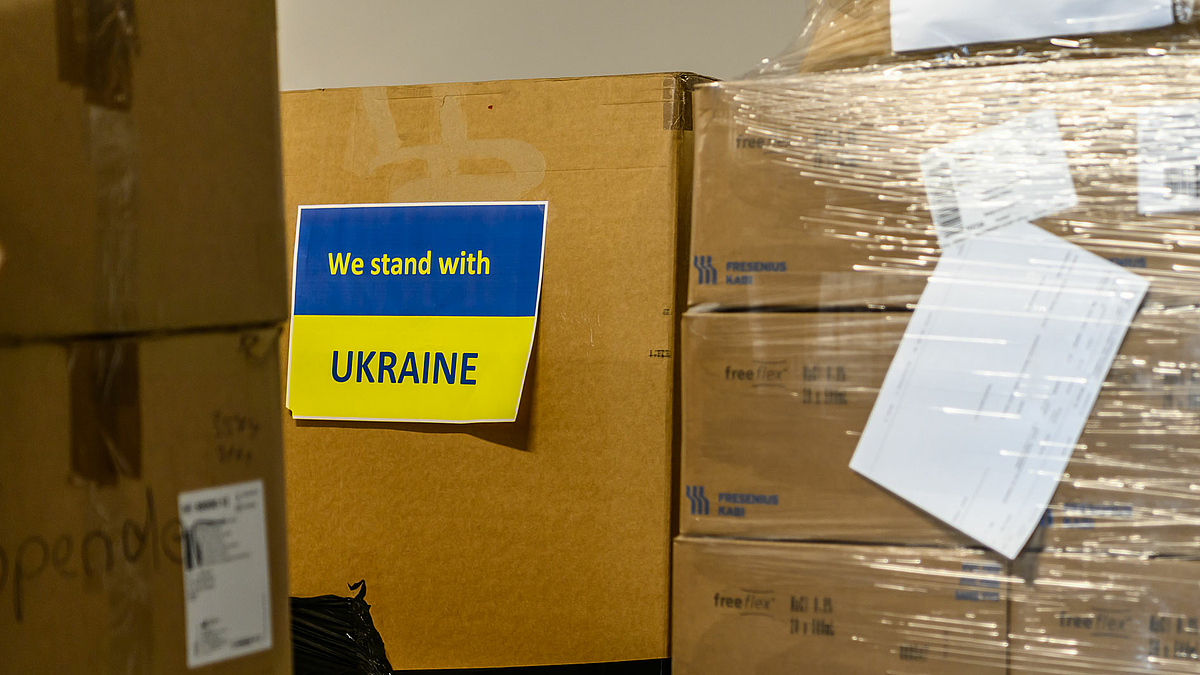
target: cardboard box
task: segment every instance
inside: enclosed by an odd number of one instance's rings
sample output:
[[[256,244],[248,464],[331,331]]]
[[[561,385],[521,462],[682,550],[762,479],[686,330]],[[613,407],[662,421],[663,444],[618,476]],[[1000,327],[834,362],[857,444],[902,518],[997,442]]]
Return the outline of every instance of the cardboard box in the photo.
[[[286,422],[293,592],[302,596],[339,591],[347,582],[368,579],[373,617],[396,668],[491,667],[665,658],[668,654],[668,588],[677,436],[674,349],[683,297],[690,180],[690,75],[653,75],[293,92],[282,95],[287,202],[293,214],[299,204],[517,200],[547,200],[549,206],[541,305],[532,360],[517,423],[461,426]]]
[[[685,534],[906,544],[969,543],[965,537],[849,469],[849,463],[908,319],[905,313],[788,314],[784,313],[688,314],[684,318],[683,365],[683,433],[681,531]]]
[[[1053,554],[1028,555],[1014,564],[1014,574],[1024,577],[1024,582],[1011,589],[1010,672],[1080,674],[1161,672],[1168,673],[1195,673],[1200,644],[1200,562],[1184,559],[1149,559]]]
[[[772,543],[680,537],[675,544],[672,672],[687,675],[752,672],[767,675],[802,672],[860,674],[1004,674],[1006,665],[1007,565],[990,555],[971,549],[925,549]]]
[[[905,308],[916,304],[941,255],[919,158],[927,151],[1037,110],[1055,110],[1079,205],[1035,221],[1043,228],[1151,279],[1154,300],[1165,305],[1190,304],[1200,290],[1200,244],[1191,213],[1140,215],[1137,109],[1186,95],[1178,82],[1197,67],[1194,58],[1158,59],[1096,59],[974,68],[901,68],[712,84],[696,91],[696,183],[689,301],[692,305]]]
[[[242,591],[259,590],[270,627],[271,648],[204,668],[214,675],[280,675],[291,672],[281,431],[279,427],[277,329],[241,332],[213,332],[165,337],[29,345],[0,349],[0,387],[5,403],[0,412],[0,561],[0,664],[11,673],[188,673],[184,577],[180,493],[261,480],[265,505],[265,540],[224,539],[230,555],[261,555],[263,545],[269,566],[268,589],[248,584]],[[197,570],[209,574],[216,593],[229,594],[229,576],[199,562]],[[220,556],[196,532],[195,549],[211,560]],[[216,627],[228,638],[240,636],[235,618]]]
[[[0,339],[187,329],[278,322],[287,317],[275,37],[274,3],[219,0],[197,4],[138,3],[135,13],[129,0],[102,2],[34,0],[0,2],[0,40],[13,55],[0,64],[0,144],[5,154],[0,187]]]
[[[684,317],[683,366],[683,436],[681,526],[683,534],[906,544],[953,543],[960,535],[850,470],[849,464],[910,314],[882,312],[766,313],[689,313]],[[1035,535],[1031,545],[1079,548],[1099,545],[1145,551],[1195,550],[1200,543],[1200,515],[1190,488],[1196,481],[1192,435],[1200,426],[1200,334],[1200,312],[1190,307],[1171,310],[1144,309],[1129,331],[1052,503],[1043,532]]]

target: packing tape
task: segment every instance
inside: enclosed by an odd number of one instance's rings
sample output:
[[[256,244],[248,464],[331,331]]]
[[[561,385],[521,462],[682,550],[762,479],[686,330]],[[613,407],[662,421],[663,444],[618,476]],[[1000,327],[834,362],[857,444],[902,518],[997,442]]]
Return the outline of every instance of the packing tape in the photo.
[[[105,340],[73,343],[70,347],[68,369],[70,381],[71,413],[71,464],[73,473],[83,479],[98,486],[114,486],[121,477],[140,479],[142,470],[140,387],[138,345],[135,340]]]
[[[137,237],[136,202],[136,137],[130,110],[133,96],[133,61],[139,48],[133,0],[56,0],[56,18],[59,80],[82,87],[87,104],[91,159],[95,181],[100,271],[103,280],[97,324],[118,329],[132,325],[135,318],[135,257]]]
[[[697,77],[684,73],[663,78],[663,125],[665,130],[693,131],[693,124],[692,90]]]
[[[83,87],[88,103],[112,109],[128,110],[132,99],[132,62],[137,50],[137,36],[133,0],[56,0],[58,60],[59,79]]]
[[[97,246],[102,280],[95,324],[113,332],[133,325],[136,318],[137,181],[135,128],[130,110],[133,97],[133,62],[139,48],[133,0],[56,0],[58,79],[82,88],[87,107],[90,150],[95,187]],[[122,479],[141,479],[142,457],[139,349],[136,340],[81,341],[68,346],[71,407],[71,470],[88,492],[89,520],[106,532],[131,508],[117,485]],[[92,581],[108,600],[108,638],[95,663],[107,675],[146,675],[153,671],[155,645],[150,587],[152,582],[139,566],[127,565],[116,576],[102,575]]]
[[[132,319],[133,275],[136,242],[134,138],[132,119],[128,111],[132,96],[132,59],[137,47],[132,0],[56,0],[59,79],[83,88],[87,102],[91,159],[96,183],[96,202],[102,284],[99,325],[127,326]],[[72,469],[79,477],[99,485],[114,485],[120,475],[140,477],[140,455],[137,346],[133,341],[81,342],[70,347],[70,369],[72,400]]]
[[[84,515],[90,532],[122,532],[121,545],[127,558],[130,544],[127,514],[137,509],[119,483],[123,480],[142,478],[142,455],[139,347],[136,339],[80,341],[69,345],[70,445],[72,472],[87,493],[87,510]],[[95,660],[104,675],[147,675],[153,671],[154,635],[150,577],[142,565],[114,565],[110,543],[108,564],[85,584],[106,597],[108,610],[108,636]],[[152,498],[147,490],[147,518],[154,519]]]

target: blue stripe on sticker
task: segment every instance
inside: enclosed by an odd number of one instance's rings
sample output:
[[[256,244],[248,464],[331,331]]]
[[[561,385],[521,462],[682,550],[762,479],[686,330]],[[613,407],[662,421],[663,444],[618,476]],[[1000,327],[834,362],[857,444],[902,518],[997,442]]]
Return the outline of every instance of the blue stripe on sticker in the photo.
[[[543,203],[515,203],[511,204],[436,204],[322,207],[302,207],[298,219],[293,313],[297,315],[342,316],[481,316],[514,317],[535,316],[537,307],[547,206]]]

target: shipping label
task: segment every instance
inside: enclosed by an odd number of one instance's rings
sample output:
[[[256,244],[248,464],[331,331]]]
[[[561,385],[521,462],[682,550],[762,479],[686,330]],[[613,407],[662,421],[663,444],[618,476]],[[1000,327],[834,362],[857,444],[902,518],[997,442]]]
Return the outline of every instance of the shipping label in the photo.
[[[1148,215],[1200,211],[1200,103],[1179,105],[1147,107],[1138,110],[1138,208],[1140,213]]]
[[[261,479],[250,482],[180,493],[178,505],[181,526],[188,668],[194,668],[268,650],[273,644],[270,578],[266,529],[264,488]]]
[[[939,242],[944,250],[971,237],[1013,224],[1032,221],[1075,207],[1078,200],[1056,116],[1052,110],[1043,110],[1013,118],[1006,122],[927,151],[920,160],[931,212]]]

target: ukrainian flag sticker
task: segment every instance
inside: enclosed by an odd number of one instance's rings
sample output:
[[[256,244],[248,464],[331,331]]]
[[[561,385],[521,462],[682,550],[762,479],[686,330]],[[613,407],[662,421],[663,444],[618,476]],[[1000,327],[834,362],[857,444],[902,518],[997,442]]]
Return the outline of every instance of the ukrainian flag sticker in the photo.
[[[531,352],[540,299],[547,211],[546,202],[474,203],[301,206],[297,219],[288,375],[287,405],[296,419],[467,423],[515,421]]]

